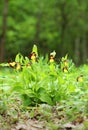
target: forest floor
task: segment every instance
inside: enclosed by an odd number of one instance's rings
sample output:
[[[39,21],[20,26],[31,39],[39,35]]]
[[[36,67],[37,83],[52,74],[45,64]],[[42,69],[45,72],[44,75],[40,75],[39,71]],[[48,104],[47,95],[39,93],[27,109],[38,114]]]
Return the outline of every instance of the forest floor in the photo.
[[[53,106],[53,107],[46,104],[43,104],[38,107],[30,107],[26,109],[29,109],[25,111],[19,110],[19,103],[15,103],[17,104],[13,104],[13,106],[10,106],[6,112],[0,115],[0,130],[88,130],[88,117],[83,115],[83,113],[71,113],[74,115],[67,115],[67,112],[66,114],[64,108],[63,108],[58,104],[57,106]],[[71,109],[70,107],[69,109]]]

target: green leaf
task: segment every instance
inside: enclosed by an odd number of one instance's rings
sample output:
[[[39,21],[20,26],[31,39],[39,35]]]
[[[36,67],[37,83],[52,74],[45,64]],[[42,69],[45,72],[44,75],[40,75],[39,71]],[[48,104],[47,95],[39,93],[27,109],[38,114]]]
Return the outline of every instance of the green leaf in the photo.
[[[23,56],[19,53],[16,55],[15,62],[18,62],[22,64],[24,60]]]
[[[39,99],[43,102],[45,102],[49,104],[49,105],[53,105],[53,103],[51,97],[46,93],[41,93]]]
[[[57,56],[56,55],[56,52],[54,51],[49,54],[54,56],[53,57]]]
[[[64,58],[64,60],[67,60],[68,56],[68,54],[66,54]]]

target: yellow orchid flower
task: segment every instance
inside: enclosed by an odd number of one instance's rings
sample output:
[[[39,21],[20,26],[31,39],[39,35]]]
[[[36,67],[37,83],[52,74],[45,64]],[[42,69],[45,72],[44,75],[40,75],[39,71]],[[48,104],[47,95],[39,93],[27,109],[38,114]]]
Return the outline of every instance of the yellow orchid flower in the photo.
[[[83,75],[81,75],[77,77],[77,82],[83,82]]]

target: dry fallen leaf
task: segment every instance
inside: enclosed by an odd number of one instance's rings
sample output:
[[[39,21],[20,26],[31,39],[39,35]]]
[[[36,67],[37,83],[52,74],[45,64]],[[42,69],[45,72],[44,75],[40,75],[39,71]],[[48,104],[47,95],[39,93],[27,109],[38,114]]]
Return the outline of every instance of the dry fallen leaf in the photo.
[[[21,123],[19,122],[15,128],[17,129],[15,130],[42,130],[43,128],[43,123],[41,122],[37,122],[39,121],[29,119],[29,121],[28,119],[25,123]]]
[[[64,124],[63,127],[67,129],[72,129],[76,128],[76,126],[69,122],[69,123]]]

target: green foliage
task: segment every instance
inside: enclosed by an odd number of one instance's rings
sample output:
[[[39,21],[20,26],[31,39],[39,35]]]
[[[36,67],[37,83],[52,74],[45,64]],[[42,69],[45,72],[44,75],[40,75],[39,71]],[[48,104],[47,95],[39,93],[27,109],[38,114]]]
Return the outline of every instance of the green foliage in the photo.
[[[13,74],[13,78],[8,76],[0,79],[1,85],[4,84],[4,89],[8,86],[7,88],[9,92],[7,96],[10,95],[10,91],[12,93],[16,92],[17,93],[21,96],[24,106],[37,105],[37,104],[46,103],[50,105],[54,105],[64,100],[68,100],[72,95],[78,96],[76,97],[80,96],[79,93],[80,93],[87,89],[88,82],[87,81],[87,74],[86,72],[87,68],[86,64],[83,69],[83,67],[78,69],[76,68],[71,60],[69,60],[67,54],[66,56],[61,58],[61,60],[59,64],[54,62],[49,63],[49,59],[48,61],[42,57],[39,57],[38,61],[32,62],[32,59],[27,58],[29,57],[23,57],[19,52],[16,56],[15,61],[13,63],[15,63],[16,67],[16,70],[15,67],[11,70]],[[34,51],[38,54],[37,46],[35,45],[34,45],[32,50],[34,53]],[[2,67],[6,67],[8,65],[6,64],[0,64]],[[78,80],[81,74],[82,75],[81,80]],[[54,54],[54,58],[56,54],[55,52],[49,54]],[[17,70],[17,68],[18,62],[20,66]],[[63,71],[64,68],[68,70],[67,71]],[[10,64],[9,62],[8,67],[9,65],[11,66],[11,62]],[[2,92],[2,87],[0,87],[0,88]],[[4,83],[4,82],[7,84],[6,86]],[[15,77],[15,81],[14,79]]]
[[[47,124],[49,128],[58,129],[58,125],[52,123],[52,120],[56,119],[61,120],[61,123],[59,123],[59,128],[63,126],[63,122],[71,121],[75,121],[80,122],[80,118],[84,119],[84,117],[87,117],[88,113],[88,73],[87,75],[88,69],[88,65],[85,64],[79,67],[76,67],[73,62],[69,58],[67,54],[64,58],[63,56],[58,64],[54,58],[52,63],[51,61],[50,63],[50,56],[49,59],[47,54],[45,58],[42,56],[39,57],[39,53],[38,56],[38,60],[34,62],[32,61],[31,57],[24,57],[22,54],[18,53],[15,58],[13,62],[0,64],[0,114],[2,115],[6,115],[4,114],[11,116],[11,121],[16,122],[17,122],[19,118],[18,118],[20,111],[24,113],[25,111],[29,112],[30,118],[44,118],[49,123]],[[38,53],[37,47],[38,46],[33,46],[32,50],[34,53],[34,51]],[[53,59],[56,55],[57,54],[55,52],[49,54]],[[88,121],[84,121],[84,127],[87,128]],[[19,69],[17,69],[17,64],[21,65]],[[67,71],[63,71],[64,67],[66,69],[67,67]],[[54,111],[54,116],[52,116],[52,111]]]

